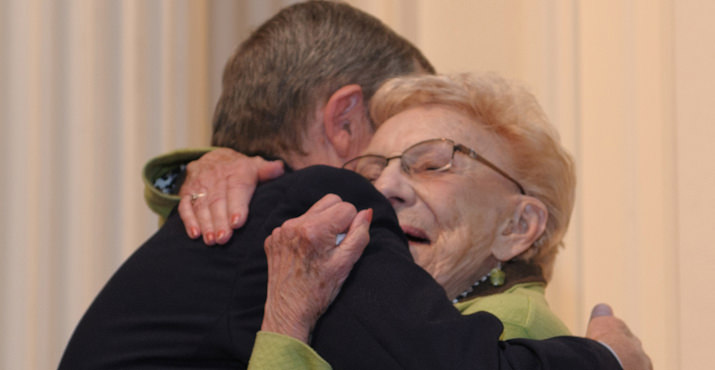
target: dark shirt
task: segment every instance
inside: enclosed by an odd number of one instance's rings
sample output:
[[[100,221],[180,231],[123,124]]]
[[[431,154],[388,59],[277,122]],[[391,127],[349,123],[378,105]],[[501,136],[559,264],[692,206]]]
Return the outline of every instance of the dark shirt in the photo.
[[[207,247],[199,240],[189,240],[175,211],[164,226],[132,255],[113,276],[92,304],[76,328],[60,364],[59,369],[238,369],[247,367],[256,333],[261,325],[267,285],[267,269],[263,244],[266,237],[286,220],[300,216],[325,194],[334,192],[360,209],[373,208],[374,214],[370,233],[371,241],[334,302],[315,327],[311,345],[336,369],[620,369],[614,357],[600,344],[582,338],[564,337],[543,341],[519,340],[500,342],[501,322],[487,312],[463,316],[452,306],[441,287],[423,270],[414,264],[394,213],[388,201],[366,181],[354,173],[324,166],[317,166],[291,173],[258,187],[251,203],[248,221],[225,246]]]

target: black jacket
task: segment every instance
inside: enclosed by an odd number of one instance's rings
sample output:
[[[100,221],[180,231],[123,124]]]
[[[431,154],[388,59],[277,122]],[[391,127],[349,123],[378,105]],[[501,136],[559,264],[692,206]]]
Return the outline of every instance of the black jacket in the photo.
[[[225,246],[207,247],[199,240],[189,240],[175,211],[164,226],[125,262],[105,286],[79,323],[67,347],[59,367],[63,370],[98,369],[241,369],[247,366],[256,333],[261,325],[267,280],[266,260],[263,245],[265,238],[286,220],[301,215],[325,194],[334,192],[360,209],[374,208],[371,230],[371,241],[334,302],[315,328],[311,345],[336,369],[621,369],[612,355],[601,344],[581,338],[562,337],[544,341],[522,340],[498,341],[502,326],[498,319],[486,313],[463,316],[455,310],[442,289],[426,272],[414,264],[394,213],[388,201],[367,182],[352,172],[321,166],[317,166],[288,174],[258,187],[251,203],[248,221]]]

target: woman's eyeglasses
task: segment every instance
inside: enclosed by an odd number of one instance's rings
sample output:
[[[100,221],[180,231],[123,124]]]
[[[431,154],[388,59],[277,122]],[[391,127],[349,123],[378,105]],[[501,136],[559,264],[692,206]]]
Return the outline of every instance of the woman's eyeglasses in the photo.
[[[375,181],[387,166],[390,160],[399,158],[402,170],[409,175],[416,174],[446,171],[452,167],[454,154],[460,152],[480,162],[498,173],[516,185],[521,194],[526,194],[522,185],[508,174],[470,148],[446,138],[437,138],[423,141],[410,146],[400,155],[389,157],[371,154],[356,157],[344,164],[343,168],[351,170],[361,175],[371,181]]]

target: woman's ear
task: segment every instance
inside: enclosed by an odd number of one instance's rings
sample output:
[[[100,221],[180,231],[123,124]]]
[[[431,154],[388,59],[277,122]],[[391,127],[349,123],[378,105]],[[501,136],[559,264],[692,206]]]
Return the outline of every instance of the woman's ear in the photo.
[[[331,144],[339,156],[346,159],[360,151],[365,144],[363,134],[367,128],[371,134],[372,130],[366,116],[366,111],[361,87],[355,84],[343,86],[331,95],[323,110],[323,119],[324,131],[328,140]]]
[[[548,218],[548,211],[545,205],[539,199],[529,196],[522,196],[509,219],[504,222],[499,231],[496,241],[492,247],[492,253],[499,261],[507,261],[515,257],[529,249],[543,233],[546,227],[546,222]]]

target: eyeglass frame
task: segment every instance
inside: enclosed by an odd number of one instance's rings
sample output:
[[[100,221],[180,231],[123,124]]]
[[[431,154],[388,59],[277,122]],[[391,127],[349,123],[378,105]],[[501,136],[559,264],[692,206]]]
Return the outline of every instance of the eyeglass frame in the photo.
[[[472,149],[464,145],[447,138],[434,138],[418,142],[405,149],[401,154],[393,156],[387,157],[375,154],[367,154],[356,157],[344,163],[342,168],[346,169],[352,163],[364,158],[378,158],[384,160],[380,175],[388,165],[391,160],[399,158],[402,170],[409,174],[412,168],[406,166],[402,158],[404,154],[415,147],[426,143],[439,141],[446,142],[452,145],[452,153],[449,162],[440,168],[432,171],[437,172],[442,172],[452,168],[455,153],[460,152],[467,155],[470,158],[474,159],[490,168],[511,182],[516,185],[522,195],[526,195],[524,188],[520,183],[511,176],[490,161],[485,158]]]

